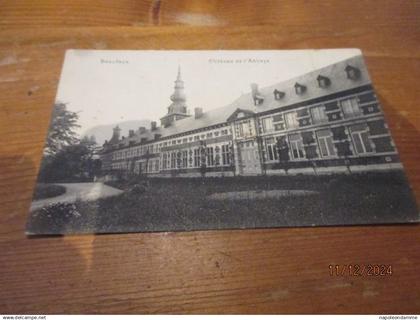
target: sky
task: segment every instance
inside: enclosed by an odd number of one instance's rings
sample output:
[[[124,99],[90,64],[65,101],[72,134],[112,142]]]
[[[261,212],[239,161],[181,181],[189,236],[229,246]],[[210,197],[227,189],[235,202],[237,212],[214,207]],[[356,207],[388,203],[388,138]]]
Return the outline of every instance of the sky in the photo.
[[[140,120],[144,119],[158,121],[166,112],[171,102],[169,98],[172,93],[179,65],[184,82],[188,108],[192,114],[195,107],[201,107],[205,112],[231,103],[242,94],[249,92],[251,83],[256,83],[261,87],[268,86],[360,54],[359,49],[331,49],[321,50],[209,51],[169,51],[77,50],[67,50],[57,93],[56,101],[67,103],[68,110],[79,112],[80,134],[93,126],[112,124],[128,120]]]

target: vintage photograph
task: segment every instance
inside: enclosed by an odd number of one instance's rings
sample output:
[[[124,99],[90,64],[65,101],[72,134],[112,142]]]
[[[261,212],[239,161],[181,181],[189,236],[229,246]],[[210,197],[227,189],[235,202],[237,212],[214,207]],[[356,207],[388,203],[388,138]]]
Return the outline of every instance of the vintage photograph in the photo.
[[[27,224],[27,235],[51,234],[180,231],[200,230],[401,223],[419,222],[419,213],[390,131],[384,117],[380,96],[374,89],[362,53],[357,49],[330,49],[326,50],[244,51],[155,51],[67,50]]]

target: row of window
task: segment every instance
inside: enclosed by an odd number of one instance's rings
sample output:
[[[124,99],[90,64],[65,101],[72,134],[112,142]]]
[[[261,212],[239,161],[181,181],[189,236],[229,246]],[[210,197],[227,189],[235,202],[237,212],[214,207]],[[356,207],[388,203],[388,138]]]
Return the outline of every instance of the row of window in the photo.
[[[313,141],[313,145],[316,146],[317,153],[309,155],[306,151],[310,148],[305,149],[303,135],[299,133],[267,138],[265,139],[266,153],[266,161],[275,161],[284,158],[295,160],[299,160],[318,157],[325,158],[330,158],[338,156],[336,147],[334,142],[333,133],[329,128],[315,131],[316,140]],[[374,152],[370,138],[368,126],[365,124],[357,124],[348,127],[353,147],[353,154],[365,155]]]
[[[283,114],[279,114],[261,119],[261,133],[267,133],[277,131],[282,131],[288,129],[296,129],[303,125],[316,124],[321,124],[326,123],[332,120],[337,120],[341,115],[345,119],[349,119],[361,116],[363,114],[359,104],[359,97],[353,97],[337,101],[337,104],[332,103],[333,106],[331,118],[328,117],[327,109],[327,105],[320,105],[309,108],[309,111],[305,109],[298,111],[287,112]],[[369,111],[374,112],[373,105]]]
[[[161,152],[161,148],[163,147],[196,141],[208,139],[215,137],[230,135],[233,131],[229,128],[220,130],[206,133],[206,134],[197,135],[186,138],[178,139],[159,143],[142,146],[135,147],[125,150],[117,151],[113,153],[113,160],[118,160],[145,155],[146,154],[150,154],[157,153]]]
[[[151,154],[160,152],[160,148],[162,148],[157,144],[153,145],[151,145],[134,147],[125,150],[115,151],[113,154],[113,160],[118,160],[130,158],[139,156],[147,154]]]
[[[160,165],[159,167],[160,162],[159,159],[150,159],[146,161],[137,162],[134,169],[135,173],[139,174],[146,173],[156,173],[160,171]]]
[[[215,137],[223,136],[231,134],[231,129],[227,128],[228,129],[223,129],[219,131],[215,131],[206,133],[204,134],[192,136],[185,138],[173,140],[167,142],[163,142],[163,146],[167,146],[181,144],[190,142],[203,140],[208,139]]]
[[[192,168],[199,168],[203,165],[208,167],[221,166],[229,166],[232,162],[232,157],[231,146],[227,144],[208,147],[201,147],[189,149],[185,149],[180,151],[163,152],[161,156],[161,170]]]

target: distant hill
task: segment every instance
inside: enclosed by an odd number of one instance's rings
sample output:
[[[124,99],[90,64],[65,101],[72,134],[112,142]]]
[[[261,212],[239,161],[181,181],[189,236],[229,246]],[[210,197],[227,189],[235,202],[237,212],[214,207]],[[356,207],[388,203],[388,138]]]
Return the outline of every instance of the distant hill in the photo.
[[[139,127],[144,126],[142,127],[150,128],[151,121],[147,120],[132,120],[130,121],[126,121],[112,124],[108,125],[104,125],[96,126],[87,130],[83,132],[81,136],[89,136],[94,135],[96,139],[98,145],[101,146],[107,139],[108,141],[112,138],[113,128],[118,124],[121,129],[121,136],[128,136],[128,131],[131,129],[137,131]]]

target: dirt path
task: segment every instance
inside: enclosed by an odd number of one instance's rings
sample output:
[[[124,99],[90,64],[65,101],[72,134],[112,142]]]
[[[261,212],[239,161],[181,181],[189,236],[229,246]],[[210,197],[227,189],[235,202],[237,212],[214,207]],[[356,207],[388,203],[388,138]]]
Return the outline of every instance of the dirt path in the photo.
[[[79,199],[86,201],[90,201],[111,196],[118,195],[124,191],[103,184],[99,182],[93,182],[91,183],[65,183],[57,184],[66,187],[66,192],[61,195],[56,197],[38,200],[32,202],[31,206],[31,210],[38,209],[50,204],[61,202],[71,203]]]

